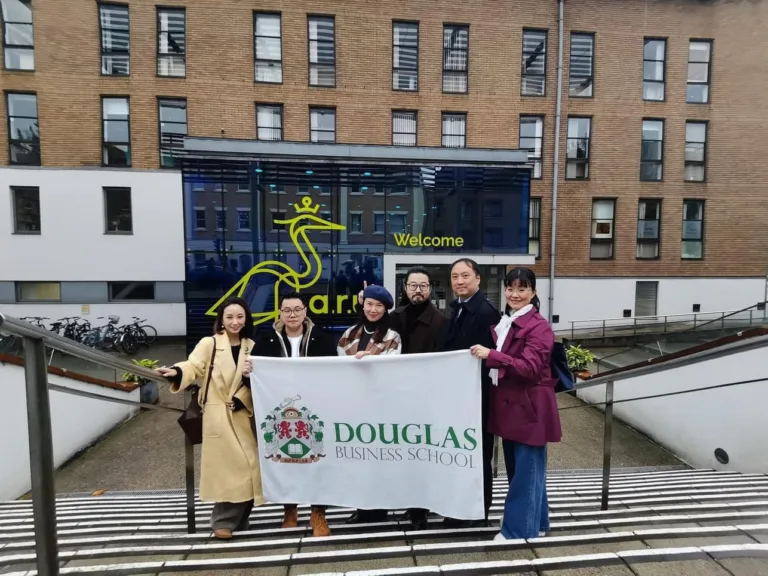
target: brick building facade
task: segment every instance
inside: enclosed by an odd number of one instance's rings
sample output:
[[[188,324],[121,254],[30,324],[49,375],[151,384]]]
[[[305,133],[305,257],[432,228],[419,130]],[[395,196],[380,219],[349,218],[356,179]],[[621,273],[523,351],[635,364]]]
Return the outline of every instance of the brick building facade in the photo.
[[[536,124],[530,120],[521,136],[521,118],[541,117],[541,177],[532,181],[530,198],[540,199],[537,274],[546,279],[550,263],[558,51],[558,2],[478,0],[470,4],[454,0],[367,2],[316,0],[243,2],[238,0],[166,0],[160,7],[146,0],[103,5],[90,0],[31,0],[34,70],[10,70],[7,53],[0,83],[7,96],[0,102],[0,114],[7,117],[10,93],[36,93],[42,167],[103,167],[103,97],[128,98],[130,114],[130,169],[160,170],[160,100],[185,101],[187,135],[251,140],[257,136],[257,104],[280,105],[282,139],[309,142],[311,107],[335,110],[334,140],[339,143],[393,145],[393,111],[416,111],[418,146],[442,146],[444,113],[465,114],[466,147],[518,149],[536,145]],[[731,309],[728,292],[750,292],[733,302],[746,305],[761,299],[768,263],[766,234],[768,166],[758,156],[768,119],[762,96],[768,86],[767,41],[768,2],[761,0],[566,0],[564,4],[562,97],[557,218],[556,277],[566,279],[714,279],[719,303],[701,309]],[[12,37],[5,22],[4,51],[16,54],[30,47]],[[0,132],[0,165],[10,165],[8,130]],[[659,312],[688,313],[691,305],[677,297]],[[258,32],[257,15],[279,15],[279,42],[268,17]],[[570,318],[589,317],[592,305],[580,314],[576,288]],[[279,58],[280,82],[256,81],[255,69],[271,81]],[[609,284],[594,284],[590,290],[614,290]],[[748,280],[750,284],[728,284],[729,277]],[[2,0],[3,8],[29,2]],[[602,316],[621,315],[618,304]],[[418,66],[408,58],[416,45]],[[404,46],[395,63],[395,44]],[[674,289],[689,294],[692,284]],[[392,32],[402,22],[404,33]]]

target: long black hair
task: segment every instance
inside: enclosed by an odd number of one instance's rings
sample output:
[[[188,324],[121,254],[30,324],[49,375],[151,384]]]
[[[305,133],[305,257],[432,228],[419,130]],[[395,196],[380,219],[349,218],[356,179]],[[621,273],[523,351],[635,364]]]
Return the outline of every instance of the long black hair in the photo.
[[[245,315],[245,320],[242,328],[239,333],[242,338],[252,338],[254,330],[252,313],[247,303],[241,298],[232,297],[223,302],[217,311],[217,315],[214,324],[214,333],[218,334],[223,332],[225,329],[223,323],[223,317],[225,309],[231,305],[237,305],[243,308]]]
[[[525,288],[536,289],[536,277],[534,272],[528,268],[516,267],[508,272],[504,280],[504,287],[511,287],[514,285]],[[540,309],[540,300],[537,295],[534,295],[531,301],[531,303],[538,312]],[[509,313],[510,309],[508,303],[505,307],[505,314]]]
[[[388,311],[385,310],[384,314],[380,320],[376,324],[376,328],[373,335],[371,336],[372,342],[381,343],[391,326],[391,320]],[[352,331],[351,334],[355,334],[364,327],[366,322],[369,322],[365,316],[363,305],[359,310],[359,318]]]

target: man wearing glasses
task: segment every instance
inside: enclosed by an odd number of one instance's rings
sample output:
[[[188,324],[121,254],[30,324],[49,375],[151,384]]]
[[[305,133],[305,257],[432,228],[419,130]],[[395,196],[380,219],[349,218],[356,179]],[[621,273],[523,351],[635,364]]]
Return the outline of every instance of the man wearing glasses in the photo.
[[[320,357],[337,355],[336,346],[332,338],[312,322],[307,316],[305,300],[299,293],[289,293],[281,296],[279,303],[280,315],[272,330],[262,335],[255,344],[252,354],[254,356],[295,358],[300,357]],[[325,516],[326,506],[312,505],[310,523],[315,537],[330,536],[330,531]],[[296,504],[286,504],[284,508],[283,528],[293,528],[298,526],[298,512]]]

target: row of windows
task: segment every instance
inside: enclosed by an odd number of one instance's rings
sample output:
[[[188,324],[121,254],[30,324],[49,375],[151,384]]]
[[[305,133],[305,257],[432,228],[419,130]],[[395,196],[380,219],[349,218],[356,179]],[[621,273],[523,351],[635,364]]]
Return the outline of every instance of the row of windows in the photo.
[[[102,75],[125,76],[130,74],[130,18],[128,5],[99,3],[99,24],[101,43],[101,71]],[[256,82],[283,83],[282,13],[253,12],[254,78]],[[29,0],[1,0],[5,25],[5,65],[8,70],[35,70],[32,11]],[[307,15],[308,64],[308,82],[309,86],[336,87],[336,24],[334,16]],[[186,8],[158,8],[156,17],[157,37],[157,72],[159,76],[186,77]],[[392,90],[419,91],[419,74],[420,26],[418,22],[392,21]],[[443,28],[442,55],[442,91],[448,93],[467,93],[469,89],[469,24],[445,24]],[[548,29],[526,29],[522,31],[520,95],[529,96],[544,96],[546,92]],[[595,64],[595,33],[572,32],[570,38],[569,96],[574,97],[592,97],[594,92]],[[711,71],[712,40],[690,39],[689,47],[686,102],[706,104],[709,100],[709,79]],[[667,40],[662,38],[645,38],[643,52],[643,99],[665,101]]]
[[[62,302],[62,291],[61,282],[15,282],[16,301],[25,303]],[[108,301],[115,302],[155,301],[156,286],[154,282],[107,282]]]
[[[40,194],[38,187],[11,187],[12,212],[13,216],[13,233],[37,235],[42,233]],[[104,234],[132,234],[133,228],[131,188],[104,187],[103,191],[104,209]]]
[[[7,93],[10,164],[41,165],[40,135],[36,94]],[[102,161],[105,166],[131,166],[130,106],[128,97],[102,97]],[[187,100],[163,98],[158,100],[161,167],[174,167],[173,149],[187,133]],[[592,119],[588,117],[567,117],[566,179],[587,179],[589,175]],[[664,119],[643,119],[640,167],[640,179],[646,181],[661,181],[663,177],[664,151]],[[684,160],[684,180],[689,181],[705,181],[707,123],[703,121],[687,121]],[[518,148],[529,151],[529,157],[533,164],[533,178],[541,178],[544,116],[520,115]],[[283,106],[279,104],[256,104],[256,135],[259,140],[280,141],[284,136]],[[310,142],[336,142],[336,108],[309,107]],[[418,111],[394,110],[392,114],[392,144],[399,146],[416,146],[418,141]],[[443,112],[442,117],[442,147],[466,147],[467,114],[463,112]]]
[[[608,198],[593,198],[590,252],[590,259],[614,259],[616,199]],[[636,254],[636,259],[658,259],[660,255],[660,233],[662,217],[662,199],[641,199],[638,204]],[[697,260],[704,258],[704,215],[705,201],[698,199],[685,199],[682,204],[681,258],[685,260]]]

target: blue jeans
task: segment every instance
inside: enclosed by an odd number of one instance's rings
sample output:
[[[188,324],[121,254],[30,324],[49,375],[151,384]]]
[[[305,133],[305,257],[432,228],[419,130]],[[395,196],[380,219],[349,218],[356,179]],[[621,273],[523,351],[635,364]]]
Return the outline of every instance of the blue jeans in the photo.
[[[509,487],[505,502],[501,533],[506,539],[535,538],[540,532],[550,532],[546,484],[546,471],[547,459],[546,446],[536,447],[502,439],[503,450],[509,483]]]

